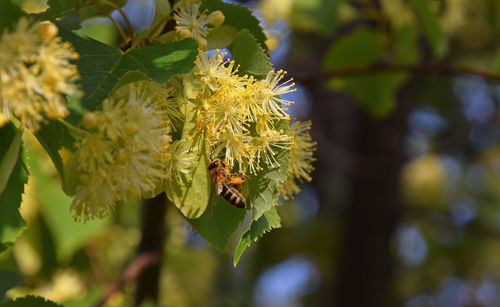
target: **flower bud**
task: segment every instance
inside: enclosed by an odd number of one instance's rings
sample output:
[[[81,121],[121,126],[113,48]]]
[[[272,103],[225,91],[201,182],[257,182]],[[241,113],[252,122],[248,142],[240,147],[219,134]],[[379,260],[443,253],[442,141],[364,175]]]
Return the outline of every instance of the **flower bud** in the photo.
[[[51,41],[58,33],[58,28],[52,23],[48,21],[43,21],[45,22],[41,22],[38,26],[38,32],[41,37],[47,41]]]
[[[191,31],[190,31],[186,29],[180,29],[178,30],[177,30],[181,39],[189,38],[193,36],[192,35]]]
[[[97,126],[98,118],[94,113],[91,112],[84,114],[82,121],[81,126],[86,129],[91,129]]]
[[[222,25],[225,19],[225,18],[224,14],[219,10],[212,12],[208,17],[208,23],[216,27]]]
[[[205,38],[199,37],[197,39],[199,46],[199,48],[203,50],[207,48],[207,40]]]
[[[140,128],[138,124],[133,122],[130,122],[125,125],[124,129],[127,134],[127,135],[131,136],[137,134],[135,133],[139,132]]]

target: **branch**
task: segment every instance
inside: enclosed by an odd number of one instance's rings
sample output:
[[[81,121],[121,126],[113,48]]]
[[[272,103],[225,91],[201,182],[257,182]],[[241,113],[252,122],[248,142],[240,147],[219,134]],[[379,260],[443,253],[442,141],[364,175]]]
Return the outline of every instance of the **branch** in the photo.
[[[411,64],[389,64],[382,63],[366,66],[351,67],[331,70],[320,74],[321,79],[344,77],[351,77],[368,74],[384,72],[409,72],[421,74],[461,75],[473,76],[496,82],[500,82],[500,74],[491,73],[491,72],[482,71],[469,67],[450,66],[442,64],[431,64],[427,65]],[[311,76],[304,75],[306,76],[297,76],[296,80],[300,81],[302,80],[311,78]]]
[[[160,259],[160,255],[156,253],[144,253],[138,255],[128,266],[119,280],[112,284],[108,287],[105,293],[94,305],[94,307],[98,307],[103,306],[110,297],[117,292],[118,292],[124,287],[126,283],[137,278],[143,271],[149,267],[154,264],[159,263]]]
[[[164,252],[164,243],[166,236],[166,224],[165,224],[167,204],[167,198],[164,192],[155,197],[144,201],[141,207],[142,212],[141,225],[141,231],[142,235],[138,250],[138,254],[149,252],[162,256]],[[162,262],[160,261],[144,270],[137,278],[136,289],[135,305],[140,306],[144,301],[149,299],[158,305],[161,269]]]

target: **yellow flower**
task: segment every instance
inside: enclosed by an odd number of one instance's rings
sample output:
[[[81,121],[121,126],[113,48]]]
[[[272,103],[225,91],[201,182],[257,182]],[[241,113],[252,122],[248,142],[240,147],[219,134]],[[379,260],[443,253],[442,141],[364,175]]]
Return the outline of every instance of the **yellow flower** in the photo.
[[[280,84],[279,83],[285,76],[286,72],[282,70],[276,71],[270,71],[266,77],[266,79],[261,81],[260,95],[262,100],[262,108],[264,112],[268,112],[273,114],[279,118],[289,118],[289,117],[284,106],[288,106],[292,104],[292,102],[281,98],[282,95],[292,92],[296,91],[295,84],[292,79],[287,80],[287,81]]]
[[[101,218],[109,214],[118,200],[134,200],[153,193],[165,177],[165,165],[168,147],[171,142],[169,124],[165,112],[157,102],[158,92],[150,91],[148,85],[140,83],[120,88],[103,102],[102,110],[87,114],[83,121],[83,126],[90,130],[75,146],[77,150],[75,156],[80,177],[71,209],[74,213],[76,219]]]
[[[292,80],[280,83],[286,73],[282,70],[269,72],[265,80],[258,80],[248,75],[242,76],[236,74],[238,70],[233,61],[224,59],[226,53],[222,53],[217,50],[215,54],[208,56],[206,51],[199,53],[193,73],[206,86],[200,96],[199,94],[195,119],[196,125],[192,134],[198,136],[203,133],[206,137],[213,157],[224,157],[229,166],[233,168],[235,161],[239,163],[240,171],[255,173],[266,167],[270,168],[279,167],[276,157],[277,150],[281,149],[290,150],[290,137],[282,131],[277,130],[275,126],[279,120],[289,120],[286,107],[293,102],[281,98],[282,95],[295,91]]]
[[[69,114],[64,95],[75,96],[81,95],[74,83],[78,77],[76,66],[70,63],[70,60],[78,59],[78,55],[68,43],[63,43],[60,38],[56,37],[57,27],[51,23],[45,22],[31,25],[28,19],[23,17],[19,21],[15,30],[3,33],[0,40],[0,126],[11,119],[12,115],[18,118],[22,125],[35,131],[39,129],[40,124],[50,119],[63,118]]]
[[[166,160],[167,160],[165,168],[166,170],[166,177],[170,180],[178,183],[182,185],[186,180],[191,179],[187,177],[191,174],[192,169],[195,164],[193,159],[194,155],[190,154],[189,155],[190,145],[187,141],[183,140],[177,140],[169,147],[166,156]]]
[[[310,173],[314,170],[312,164],[316,159],[312,157],[315,150],[316,143],[312,141],[310,134],[311,123],[310,121],[304,122],[298,122],[298,121],[290,126],[291,141],[290,156],[288,173],[286,181],[281,183],[278,187],[281,194],[286,199],[291,198],[300,191],[300,189],[296,182],[311,181]]]
[[[224,21],[224,15],[219,11],[215,11],[208,15],[204,12],[200,13],[199,10],[201,4],[199,0],[182,0],[175,6],[174,18],[177,23],[176,29],[179,33],[181,38],[192,37],[198,41],[201,49],[206,49],[207,45],[206,38],[210,30],[207,27],[208,24],[215,26],[221,25]]]

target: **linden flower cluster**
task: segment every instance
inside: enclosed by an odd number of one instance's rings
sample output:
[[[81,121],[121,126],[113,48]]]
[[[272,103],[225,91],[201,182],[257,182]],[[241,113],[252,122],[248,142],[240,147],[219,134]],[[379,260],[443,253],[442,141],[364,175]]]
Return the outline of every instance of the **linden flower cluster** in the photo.
[[[56,26],[48,21],[31,25],[29,20],[23,17],[19,21],[14,31],[2,33],[0,40],[0,126],[11,120],[12,115],[18,118],[22,125],[34,131],[39,130],[40,124],[49,119],[63,118],[69,114],[65,101],[64,95],[76,96],[80,94],[73,82],[78,78],[77,67],[69,62],[79,57],[68,42],[62,42],[60,38],[56,37],[58,30]]]
[[[185,38],[191,37],[197,40],[201,49],[207,49],[207,42],[206,38],[210,30],[206,25],[211,25],[215,27],[221,25],[224,21],[225,17],[221,11],[215,11],[207,15],[206,12],[198,12],[201,5],[200,0],[182,0],[176,4],[174,18],[177,23],[176,29],[182,39]]]
[[[158,188],[161,182],[165,177],[165,164],[170,156],[167,152],[171,140],[167,109],[161,106],[170,95],[161,95],[161,87],[140,83],[130,85],[120,89],[103,102],[102,110],[88,113],[84,117],[82,125],[88,132],[76,144],[76,152],[74,157],[79,175],[79,179],[71,209],[76,219],[101,218],[109,214],[117,201],[137,199],[150,195]]]
[[[297,181],[302,183],[306,181],[309,182],[313,179],[309,175],[315,168],[311,165],[316,159],[312,157],[315,150],[316,142],[313,142],[310,135],[311,123],[310,121],[302,122],[297,121],[291,125],[290,130],[291,139],[290,156],[290,163],[286,180],[279,185],[278,188],[280,193],[286,200],[291,198],[300,191]]]
[[[290,117],[287,112],[287,107],[294,102],[283,99],[282,95],[295,91],[292,79],[282,82],[286,72],[282,71],[270,71],[265,79],[259,80],[247,75],[243,76],[236,75],[238,69],[234,65],[234,61],[224,60],[226,53],[217,52],[209,57],[205,51],[200,53],[195,63],[194,74],[205,87],[198,96],[199,102],[195,112],[196,125],[193,133],[193,142],[203,136],[208,140],[213,157],[223,157],[232,168],[237,161],[241,172],[255,174],[263,169],[263,164],[268,168],[280,167],[277,157],[279,150],[290,150],[291,157],[290,162],[290,182],[295,178],[310,179],[309,174],[313,169],[311,165],[314,145],[308,133],[310,124],[295,124],[289,129]]]

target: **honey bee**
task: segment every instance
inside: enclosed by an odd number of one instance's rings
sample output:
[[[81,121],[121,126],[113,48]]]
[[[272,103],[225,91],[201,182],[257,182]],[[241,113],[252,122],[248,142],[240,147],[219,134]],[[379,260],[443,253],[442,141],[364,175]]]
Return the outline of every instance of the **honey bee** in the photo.
[[[240,194],[239,190],[241,190],[243,182],[249,177],[238,173],[231,173],[228,169],[223,161],[219,159],[214,159],[209,163],[208,168],[210,176],[216,187],[217,194],[222,195],[229,203],[238,208],[246,208],[245,198]]]

